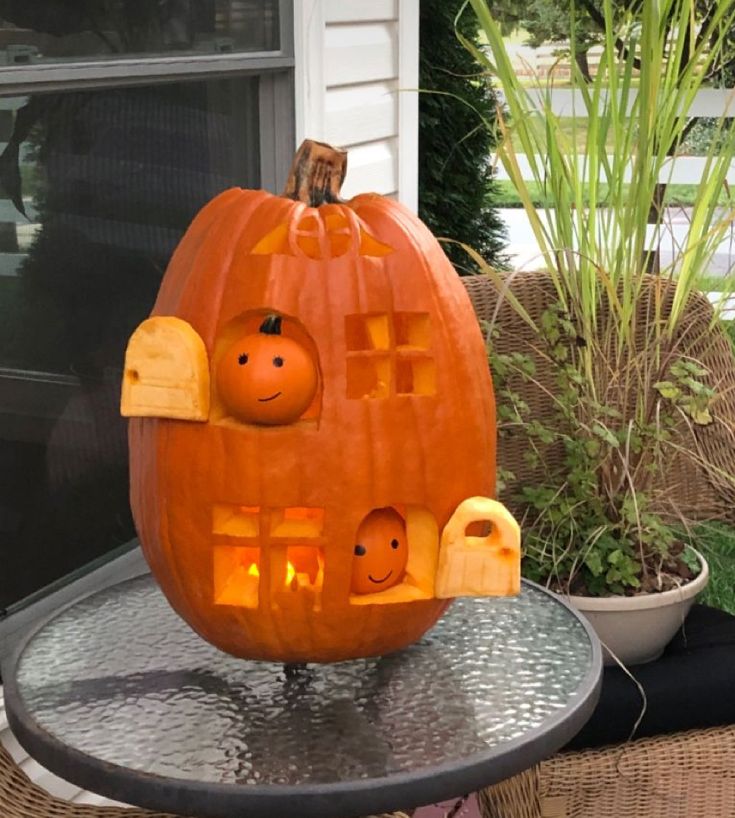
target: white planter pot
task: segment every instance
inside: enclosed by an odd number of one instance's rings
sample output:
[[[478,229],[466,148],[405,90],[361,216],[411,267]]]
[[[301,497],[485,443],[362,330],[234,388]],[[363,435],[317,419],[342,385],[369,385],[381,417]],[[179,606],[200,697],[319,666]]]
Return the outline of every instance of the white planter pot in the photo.
[[[630,597],[610,597],[598,598],[571,595],[566,599],[588,619],[603,644],[603,648],[608,647],[610,652],[604,649],[604,661],[606,665],[617,664],[610,654],[611,651],[625,666],[649,662],[658,658],[683,622],[696,597],[706,586],[709,576],[707,561],[698,553],[702,566],[700,573],[691,581],[679,588],[661,593],[653,593]]]

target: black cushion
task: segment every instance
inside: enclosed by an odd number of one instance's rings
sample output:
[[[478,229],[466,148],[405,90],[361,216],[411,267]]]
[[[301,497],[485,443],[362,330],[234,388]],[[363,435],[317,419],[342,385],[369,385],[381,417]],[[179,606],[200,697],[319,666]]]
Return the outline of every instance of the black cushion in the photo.
[[[644,689],[647,699],[647,709],[633,738],[638,738],[735,723],[735,617],[723,611],[696,604],[680,630],[657,661],[629,668],[630,672]],[[630,737],[642,707],[642,698],[636,683],[618,666],[605,668],[600,700],[590,720],[565,750],[576,750],[625,741]]]

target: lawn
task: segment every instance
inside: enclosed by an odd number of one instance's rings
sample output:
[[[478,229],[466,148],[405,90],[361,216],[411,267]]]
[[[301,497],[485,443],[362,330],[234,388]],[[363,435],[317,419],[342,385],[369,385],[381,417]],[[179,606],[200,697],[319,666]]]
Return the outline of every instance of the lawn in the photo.
[[[682,156],[703,156],[707,154],[717,129],[711,120],[699,120],[677,152]],[[583,117],[560,117],[558,121],[560,129],[574,144],[578,153],[584,154],[588,140],[588,120]],[[666,204],[684,206],[693,204],[696,193],[696,185],[667,184]],[[520,207],[520,202],[510,182],[497,180],[496,183],[497,195],[493,200],[499,207]],[[542,190],[534,183],[528,183],[536,206],[543,206],[549,201],[544,195]],[[512,126],[510,130],[514,151],[522,155],[524,150]],[[609,154],[614,150],[615,134],[608,134],[607,147]],[[731,204],[731,198],[724,189],[719,200],[723,204]]]
[[[493,194],[491,198],[492,204],[497,207],[518,208],[522,206],[512,182],[503,180],[495,180]],[[690,206],[694,203],[697,185],[670,184],[666,186],[665,202],[666,206]],[[527,182],[534,204],[538,207],[553,206],[553,197],[545,195],[541,186],[533,182]],[[720,198],[721,204],[725,205],[731,202],[731,198],[723,188]],[[603,200],[607,189],[605,185],[600,185],[600,195]],[[588,203],[585,196],[584,204]]]
[[[588,143],[588,119],[580,117],[560,117],[558,121],[560,129],[573,143],[580,153],[584,151]],[[518,153],[523,153],[523,147],[513,129],[511,127],[511,137],[514,148]],[[606,144],[609,152],[611,152],[614,146],[614,134],[610,133]]]
[[[723,523],[714,522],[699,526],[695,533],[693,544],[705,555],[710,567],[710,581],[708,587],[700,599],[702,603],[729,611],[735,615],[735,529]]]
[[[726,277],[714,275],[700,277],[699,282],[699,288],[704,292],[710,293],[717,292],[722,292],[731,293],[735,288],[735,281],[732,275]],[[732,331],[728,330],[729,334],[732,336]]]

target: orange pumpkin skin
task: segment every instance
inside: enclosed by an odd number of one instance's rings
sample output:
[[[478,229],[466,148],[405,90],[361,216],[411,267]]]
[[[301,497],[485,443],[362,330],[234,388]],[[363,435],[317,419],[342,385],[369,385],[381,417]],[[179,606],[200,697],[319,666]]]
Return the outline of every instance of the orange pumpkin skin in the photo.
[[[288,331],[313,355],[320,377],[313,413],[295,423],[267,427],[239,422],[227,413],[213,380],[210,415],[207,423],[142,417],[130,419],[131,503],[142,546],[154,574],[174,609],[203,637],[225,651],[240,657],[287,662],[323,662],[390,653],[420,638],[447,608],[447,600],[430,598],[384,604],[356,604],[350,599],[356,534],[366,515],[377,508],[428,509],[441,530],[460,501],[475,495],[494,496],[495,454],[494,402],[482,337],[465,290],[436,240],[414,214],[400,204],[375,194],[360,195],[345,204],[327,204],[317,208],[261,191],[231,189],[211,201],[195,219],[171,260],[152,315],[177,316],[190,323],[204,341],[214,373],[235,332],[255,332],[267,312],[294,318]],[[218,554],[249,544],[260,548],[258,603],[250,607],[216,599]],[[292,592],[285,580],[289,547],[317,546],[323,568],[323,586],[319,595]],[[277,537],[283,508],[316,515],[307,539],[287,542]],[[288,252],[262,252],[264,238],[280,230],[288,232]],[[244,575],[255,551],[245,551],[239,569]],[[297,229],[317,225],[315,234],[303,240]],[[246,522],[230,526],[225,509]]]
[[[300,344],[279,334],[266,334],[262,329],[259,333],[245,335],[232,343],[219,359],[216,376],[218,393],[225,407],[234,417],[243,422],[274,425],[294,422],[304,413],[313,400],[317,386],[317,372],[311,356]]]

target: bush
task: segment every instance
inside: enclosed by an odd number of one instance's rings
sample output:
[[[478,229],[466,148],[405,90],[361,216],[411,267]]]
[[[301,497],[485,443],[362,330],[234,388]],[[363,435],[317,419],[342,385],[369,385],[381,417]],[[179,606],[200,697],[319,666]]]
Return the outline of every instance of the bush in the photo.
[[[478,66],[473,57],[458,40],[455,31],[455,17],[462,4],[461,0],[420,0],[419,156],[419,215],[437,237],[444,237],[470,245],[494,266],[504,267],[504,227],[491,203],[494,185],[489,155],[493,147],[484,122],[494,122],[497,102],[489,81],[478,73]],[[474,272],[466,253],[456,244],[444,243],[445,251],[460,273]],[[476,43],[478,38],[477,22],[472,14],[464,14],[456,25],[461,34]]]

